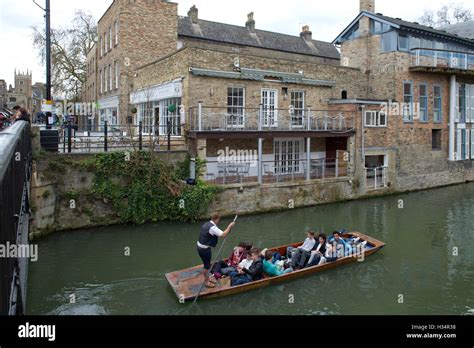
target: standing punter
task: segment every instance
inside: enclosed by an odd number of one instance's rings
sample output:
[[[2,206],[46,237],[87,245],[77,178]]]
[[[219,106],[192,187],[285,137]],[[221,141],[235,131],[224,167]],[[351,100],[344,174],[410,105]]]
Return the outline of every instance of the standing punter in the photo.
[[[199,239],[197,243],[197,247],[198,253],[203,262],[204,266],[204,276],[206,280],[206,287],[210,288],[214,288],[216,282],[215,278],[209,276],[209,272],[211,267],[212,253],[212,248],[215,248],[217,245],[219,237],[225,238],[230,232],[234,226],[236,222],[232,222],[225,231],[220,230],[217,226],[219,224],[221,217],[217,212],[211,216],[211,221],[204,224],[201,228]]]

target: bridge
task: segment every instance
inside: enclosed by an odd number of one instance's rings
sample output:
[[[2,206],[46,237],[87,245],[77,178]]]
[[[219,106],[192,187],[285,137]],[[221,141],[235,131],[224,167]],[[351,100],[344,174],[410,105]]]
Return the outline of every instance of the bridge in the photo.
[[[28,265],[29,260],[22,251],[29,247],[28,237],[30,213],[29,204],[32,152],[29,123],[20,121],[0,132],[0,254],[0,315],[25,315],[26,303],[26,289]]]

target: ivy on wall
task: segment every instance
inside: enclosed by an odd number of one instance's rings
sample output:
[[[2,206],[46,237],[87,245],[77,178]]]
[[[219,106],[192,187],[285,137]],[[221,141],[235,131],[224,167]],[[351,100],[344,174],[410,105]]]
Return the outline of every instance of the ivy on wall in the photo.
[[[138,224],[142,224],[149,221],[154,222],[166,220],[196,221],[206,213],[209,205],[217,192],[217,188],[200,181],[195,185],[188,185],[183,182],[189,175],[189,159],[178,164],[176,168],[169,164],[164,162],[151,153],[139,151],[131,153],[108,153],[95,156],[95,180],[93,188],[93,193],[97,198],[102,199],[112,206],[123,222],[132,222]]]

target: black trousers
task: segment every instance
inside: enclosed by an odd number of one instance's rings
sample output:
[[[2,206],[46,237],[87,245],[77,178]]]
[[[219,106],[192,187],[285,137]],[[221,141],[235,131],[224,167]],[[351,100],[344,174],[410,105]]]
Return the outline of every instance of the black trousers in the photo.
[[[210,248],[203,248],[197,247],[198,253],[204,265],[204,269],[206,270],[210,270],[211,266],[212,254],[212,249]]]

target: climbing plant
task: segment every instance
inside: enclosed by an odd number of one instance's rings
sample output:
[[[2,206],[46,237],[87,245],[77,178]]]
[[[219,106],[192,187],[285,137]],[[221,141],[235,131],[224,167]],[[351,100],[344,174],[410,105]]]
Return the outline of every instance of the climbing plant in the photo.
[[[189,173],[189,158],[175,167],[159,159],[153,154],[149,152],[138,151],[131,153],[121,153],[117,152],[97,155],[95,159],[95,177],[93,192],[97,199],[101,199],[112,206],[123,222],[130,222],[141,224],[149,221],[153,222],[167,220],[196,221],[207,211],[209,205],[218,189],[199,180],[195,185],[187,185],[183,180],[187,178]]]

